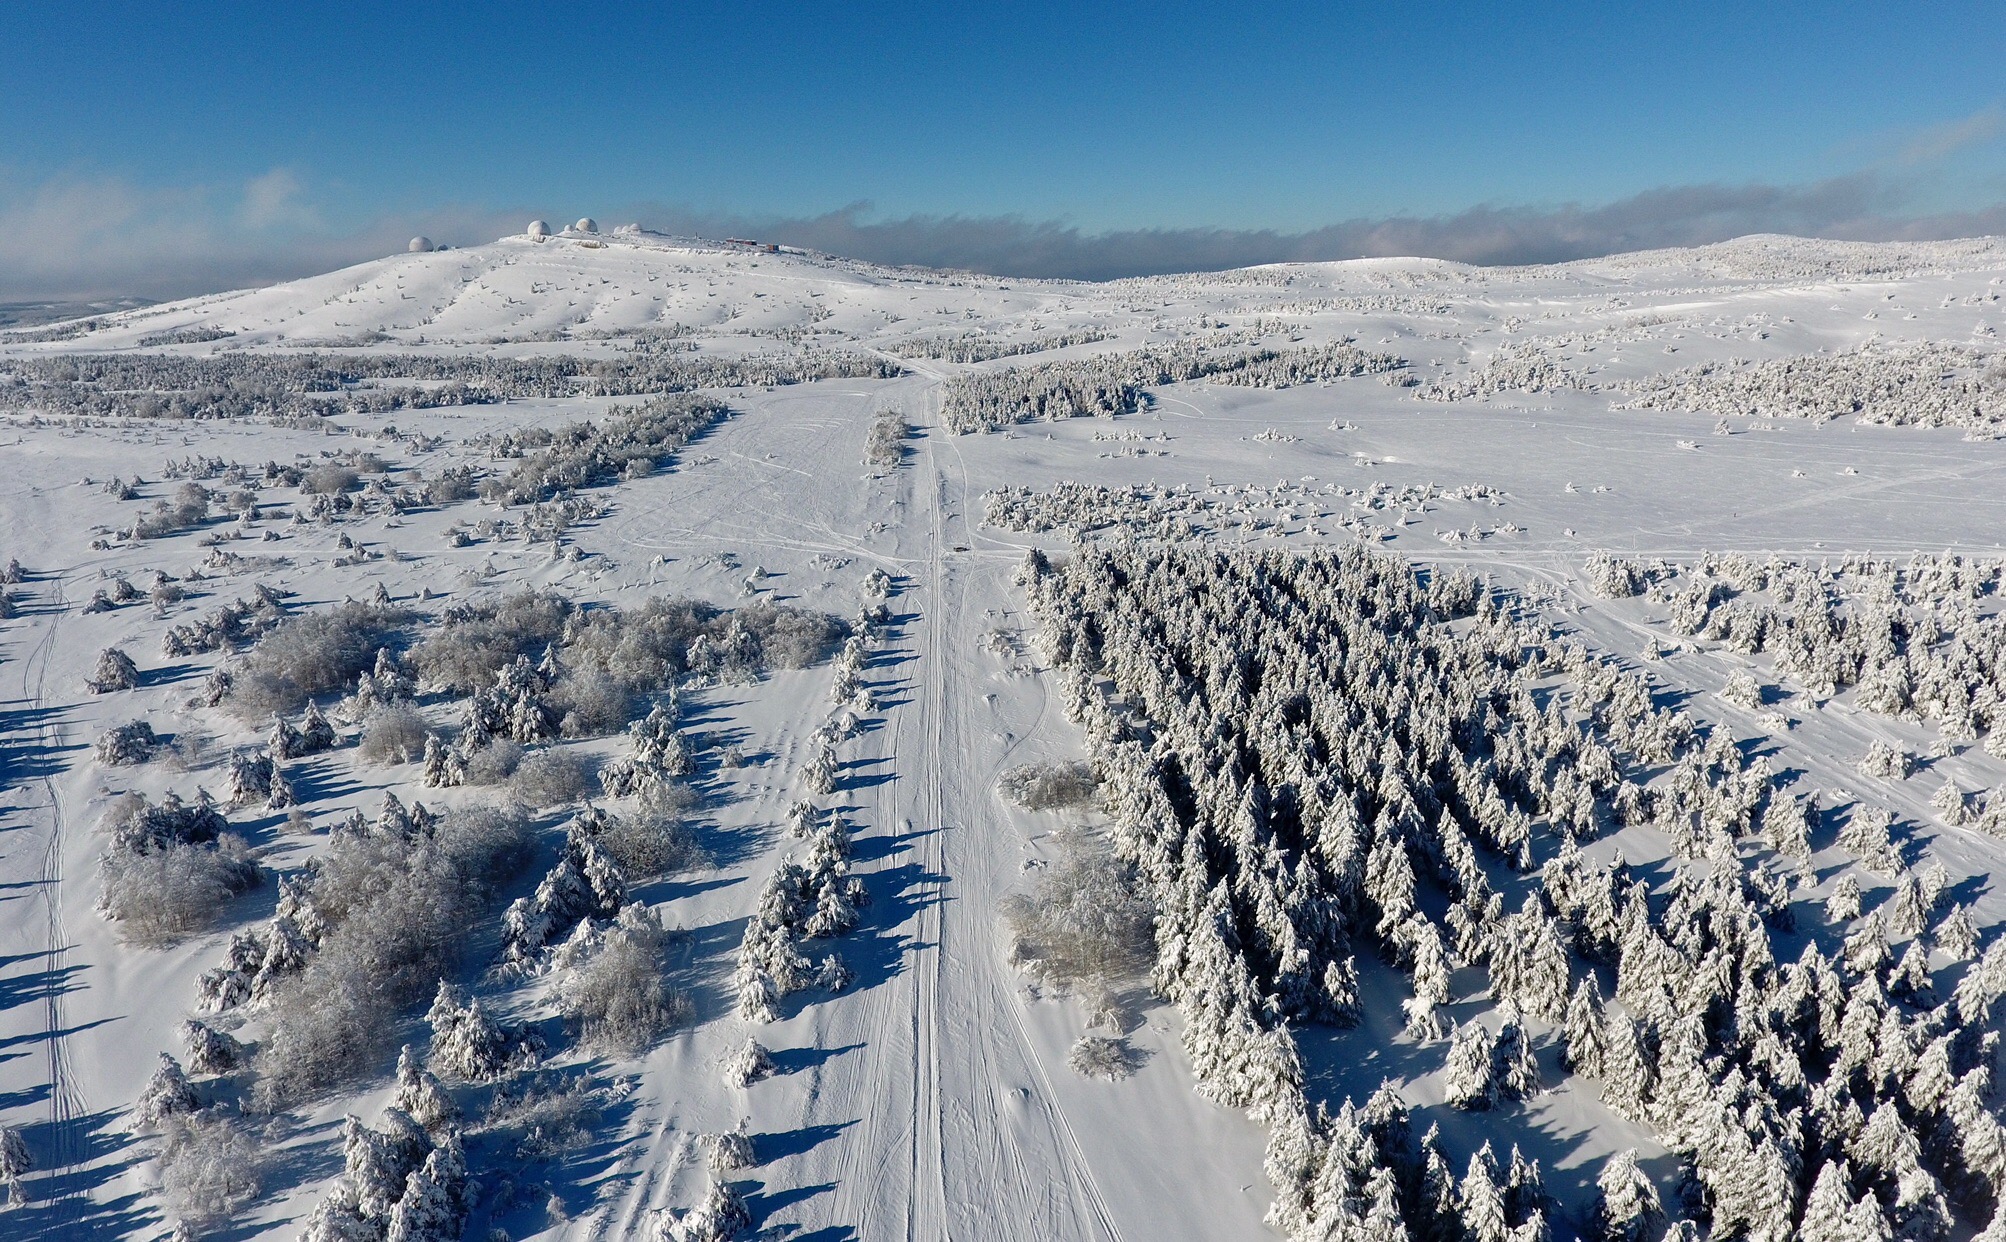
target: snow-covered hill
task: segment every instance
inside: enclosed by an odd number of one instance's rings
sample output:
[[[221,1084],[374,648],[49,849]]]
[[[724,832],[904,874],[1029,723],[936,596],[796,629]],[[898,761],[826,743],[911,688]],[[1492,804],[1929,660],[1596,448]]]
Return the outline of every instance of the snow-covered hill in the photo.
[[[1992,1219],[1983,1129],[1890,1062],[1815,1100],[1755,1068],[1753,1022],[1807,944],[1846,958],[1844,987],[1881,996],[1872,1039],[1921,1061],[1938,1038],[1972,1098],[1997,1018],[1978,978],[2006,906],[1992,884],[2006,807],[2001,520],[2006,514],[2006,242],[1864,245],[1766,238],[1531,269],[1369,259],[1089,284],[888,268],[742,244],[571,230],[385,259],[301,281],[0,334],[0,564],[20,562],[0,613],[0,1114],[34,1162],[9,1237],[159,1236],[176,1220],[229,1237],[415,1229],[420,1200],[485,1237],[695,1236],[738,1215],[762,1238],[1307,1238],[1388,1194],[1416,1240],[1427,1230],[1423,1149],[1399,1151],[1384,1116],[1395,1098],[1454,1175],[1450,1206],[1485,1202],[1479,1150],[1490,1144],[1513,1223],[1585,1232],[1608,1160],[1632,1148],[1673,1216],[1728,1218],[1727,1159],[1672,1095],[1625,1103],[1605,1073],[1563,1070],[1566,1022],[1522,983],[1497,984],[1488,938],[1561,926],[1571,981],[1595,979],[1658,1060],[1755,1100],[1749,1163],[1786,1149],[1761,1112],[1797,1118],[1784,1237],[1837,1151],[1848,1152],[1846,1195],[1929,1237],[1929,1177],[1965,1234]],[[1679,930],[1703,876],[1742,873],[1773,961],[1708,1014],[1713,1062],[1676,1062],[1683,1031],[1610,960],[1549,862],[1597,875],[1620,859],[1650,895],[1636,913],[1704,1003],[1719,944]],[[1497,665],[1492,735],[1568,757],[1501,781],[1511,814],[1457,830],[1500,909],[1465,902],[1447,771],[1515,772],[1479,727],[1423,764],[1424,668],[1482,648]],[[1397,584],[1310,598],[1328,642],[1291,632],[1270,556],[1366,545],[1431,601],[1380,675],[1320,663]],[[1203,968],[1102,942],[1067,967],[1027,929],[1075,882],[1085,911],[1154,917],[1154,955],[1202,922],[1185,896],[1214,893],[1233,930]],[[1400,928],[1382,928],[1387,849],[1411,853],[1417,917],[1450,945],[1438,1039],[1402,1005],[1433,986]],[[1473,1111],[1450,1051],[1506,1026],[1512,1003],[1540,1082]],[[1358,1019],[1286,1000],[1285,936],[1352,970]],[[1150,853],[1166,815],[1146,794],[1168,763],[1192,775],[1178,830],[1222,834],[1208,866]],[[1276,807],[1363,807],[1355,877]],[[197,1119],[140,1115],[165,1051],[190,1075]],[[1518,633],[1448,619],[1453,571],[1473,571]],[[1376,740],[1356,761],[1300,741],[1350,701]],[[1330,1159],[1381,1082],[1367,1164],[1399,1170],[1398,1186]],[[426,1059],[461,1113],[419,1139],[384,1108],[424,1111]],[[1912,1159],[1833,1130],[1848,1106],[1919,1139]],[[481,1044],[448,1003],[427,1014],[442,976],[499,1024]],[[192,1018],[246,1048],[198,1068],[180,1028]],[[1833,1059],[1778,1015],[1772,1035],[1814,1077]],[[1656,713],[1630,733],[1609,724],[1632,685]],[[1244,970],[1251,1008],[1190,982]],[[333,725],[333,745],[291,741],[310,704]],[[1818,793],[1802,853],[1777,818]],[[1380,825],[1397,768],[1417,818]],[[1587,772],[1574,731],[1608,750],[1608,782]],[[1105,804],[1065,791],[1089,760]],[[1027,767],[1061,792],[1021,805]],[[1119,648],[1087,658],[1082,615]],[[209,795],[228,824],[173,814]],[[1174,710],[1151,669],[1185,679]],[[1724,791],[1759,787],[1750,820]]]

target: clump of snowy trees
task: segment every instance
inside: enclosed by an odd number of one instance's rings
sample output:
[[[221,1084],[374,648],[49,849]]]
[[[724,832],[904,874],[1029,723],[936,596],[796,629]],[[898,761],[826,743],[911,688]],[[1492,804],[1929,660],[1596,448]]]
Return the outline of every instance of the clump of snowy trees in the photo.
[[[426,995],[458,962],[466,944],[465,929],[492,907],[497,888],[528,865],[532,840],[528,824],[518,813],[468,806],[439,817],[388,796],[377,820],[339,827],[311,866],[283,881],[277,911],[266,928],[236,936],[223,965],[204,976],[200,988],[202,1007],[216,1012],[254,1001],[268,1009],[272,1027],[256,1058],[259,1098],[272,1107],[307,1098],[354,1075],[382,1051],[397,1011]]]
[[[1550,349],[1537,343],[1508,344],[1490,355],[1481,365],[1465,372],[1428,381],[1414,388],[1418,399],[1448,402],[1477,399],[1509,391],[1538,393],[1579,389],[1593,385],[1566,367]]]
[[[782,860],[767,877],[754,913],[747,922],[730,986],[740,1017],[757,1024],[778,1019],[780,999],[815,986],[841,992],[852,980],[852,973],[837,954],[829,951],[818,962],[810,958],[806,942],[843,937],[858,925],[860,907],[868,904],[868,895],[860,878],[850,875],[850,839],[848,827],[837,813],[829,812],[810,828],[803,858]]]
[[[1001,337],[972,332],[943,337],[915,337],[888,346],[889,351],[904,357],[921,357],[966,364],[990,361],[1108,340],[1112,335],[1099,329],[1090,327],[1024,338]]]
[[[1293,1031],[1303,1023],[1342,1021],[1354,986],[1343,969],[1359,939],[1410,977],[1409,1030],[1423,1040],[1442,1038],[1452,1103],[1498,1108],[1540,1087],[1529,1019],[1551,1024],[1571,1071],[1593,1081],[1612,1110],[1650,1126],[1679,1160],[1690,1192],[1679,1207],[1721,1236],[1780,1242],[1813,1229],[1814,1187],[1881,1236],[1943,1239],[1957,1216],[1983,1223],[2006,1196],[2006,1133],[1989,1108],[1994,1020],[2006,988],[2006,941],[1991,945],[1952,982],[1928,967],[1927,942],[1973,950],[1968,914],[1941,910],[1945,876],[1896,870],[1893,904],[1843,927],[1844,950],[1830,956],[1813,940],[1790,962],[1771,935],[1792,918],[1783,870],[1801,866],[1805,813],[1760,761],[1681,711],[1658,706],[1646,684],[1499,604],[1355,547],[1259,552],[1119,539],[1081,542],[1064,565],[1032,552],[1022,571],[1071,715],[1084,726],[1104,786],[1117,856],[1136,869],[1157,912],[1152,985],[1185,1013],[1185,1042],[1201,1091],[1268,1126],[1275,1222],[1293,1237],[1507,1235],[1547,1225],[1535,1166],[1508,1175],[1484,1152],[1457,1184],[1429,1135],[1414,1141],[1392,1091],[1331,1111],[1307,1102]],[[1654,887],[1619,862],[1592,866],[1577,846],[1612,822],[1655,825],[1673,847],[1671,878]],[[1601,1186],[1606,1235],[1646,1230],[1654,1213],[1631,1168],[1616,1165]],[[1454,965],[1484,968],[1498,1017],[1442,1029]],[[1517,912],[1508,914],[1491,876],[1500,865],[1534,881]],[[1558,674],[1564,690],[1536,696],[1534,683]]]
[[[1752,362],[1740,360],[1706,364],[1636,380],[1627,386],[1633,395],[1624,408],[1689,410],[1721,415],[1825,420],[1850,415],[1863,423],[1901,426],[1993,428],[2006,420],[2006,372],[1998,368],[1998,352],[1934,342],[1901,345],[1872,341],[1847,351]]]
[[[1190,344],[1111,353],[1082,359],[973,373],[950,380],[942,390],[942,416],[947,427],[958,434],[994,430],[1016,423],[1129,414],[1141,408],[1148,387],[1200,379],[1218,383],[1273,388],[1393,371],[1408,365],[1402,358],[1363,350],[1345,341],[1299,349],[1215,352]]]
[[[1742,555],[1706,556],[1650,588],[1654,599],[1668,607],[1668,626],[1676,633],[1719,641],[1738,653],[1772,655],[1778,673],[1819,698],[1851,689],[1858,707],[1912,722],[1935,721],[1947,739],[1968,742],[1985,734],[1989,750],[2006,747],[2006,612],[1986,607],[2001,593],[2002,565],[1952,553],[1939,556],[1920,554],[1905,562],[1857,557],[1814,566],[1773,557],[1761,563]],[[1896,755],[1876,753],[1868,762],[1875,775],[1906,776]]]

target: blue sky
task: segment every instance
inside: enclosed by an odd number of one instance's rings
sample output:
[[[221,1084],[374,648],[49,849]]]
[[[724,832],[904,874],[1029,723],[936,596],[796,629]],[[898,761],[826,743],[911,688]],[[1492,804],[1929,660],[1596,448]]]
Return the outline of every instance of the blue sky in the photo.
[[[1659,191],[1647,212],[1693,212],[1687,188],[1780,191],[1765,209],[1740,199],[1714,231],[1776,215],[1781,227],[1855,233],[1989,222],[2006,189],[2006,5],[1720,5],[936,6],[875,4],[339,5],[99,4],[0,7],[0,224],[51,236],[33,255],[0,243],[0,292],[115,286],[118,264],[131,264],[132,285],[200,281],[200,261],[225,282],[361,256],[395,234],[429,230],[469,242],[526,212],[680,225],[747,223],[933,259],[981,261],[1039,235],[1046,264],[1087,263],[1087,242],[1138,231],[1163,243],[1110,262],[1144,266],[1209,255],[1164,239],[1322,236],[1321,246],[1366,248],[1373,232],[1317,233],[1339,223],[1438,222],[1397,236],[1460,257],[1553,257],[1456,234],[1453,221],[1591,213]],[[1544,246],[1587,250],[1653,235],[1631,212],[1622,231],[1579,229]]]

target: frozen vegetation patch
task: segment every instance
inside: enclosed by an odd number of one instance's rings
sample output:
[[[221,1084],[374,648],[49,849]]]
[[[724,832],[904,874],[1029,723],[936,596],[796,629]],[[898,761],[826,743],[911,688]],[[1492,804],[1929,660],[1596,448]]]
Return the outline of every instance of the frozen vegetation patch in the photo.
[[[1010,801],[1027,810],[1097,809],[1099,787],[1090,765],[1080,762],[1022,765],[1004,773],[999,783],[999,791]]]
[[[1111,334],[1096,328],[1084,328],[1071,331],[1016,338],[972,332],[951,336],[914,338],[889,345],[888,351],[906,357],[918,357],[969,364],[1100,342],[1111,338]]]
[[[901,374],[899,366],[874,355],[805,349],[794,354],[734,359],[681,354],[631,353],[612,358],[542,357],[374,352],[341,354],[246,352],[203,357],[142,353],[83,353],[49,357],[13,357],[0,364],[0,409],[27,410],[47,416],[131,416],[153,418],[302,418],[478,404],[508,399],[654,395],[710,388],[783,385],[830,378],[883,379]]]
[[[348,602],[322,611],[289,616],[263,635],[248,654],[231,690],[232,707],[247,716],[262,718],[276,712],[296,712],[312,698],[352,687],[359,675],[371,669],[379,649],[396,638],[414,617],[407,609],[391,605]]]
[[[1995,351],[1940,343],[1894,344],[1871,342],[1843,352],[1752,362],[1741,360],[1712,362],[1636,381],[1627,386],[1632,397],[1623,408],[1688,410],[1720,415],[1824,420],[1851,416],[1864,423],[1898,426],[1995,428],[2006,419],[2006,357]]]
[[[1326,345],[1283,350],[1267,349],[1235,353],[1214,353],[1190,346],[1135,350],[1070,361],[978,373],[952,379],[943,387],[942,414],[948,428],[957,433],[988,431],[1017,423],[1091,416],[1108,418],[1140,410],[1148,387],[1200,379],[1253,387],[1276,388],[1398,370],[1408,364],[1396,356],[1366,351],[1346,341]]]
[[[485,482],[480,489],[486,498],[512,506],[553,499],[576,489],[647,476],[694,437],[731,414],[724,404],[704,398],[675,396],[660,398],[598,423],[580,423],[556,430],[535,428],[503,434],[488,444],[491,457],[517,461],[507,474]]]
[[[1105,838],[1075,830],[1059,837],[1059,856],[1041,871],[1029,891],[1006,898],[1002,911],[1013,936],[1012,958],[1036,977],[1060,989],[1085,991],[1097,1000],[1147,970],[1154,952],[1153,924],[1155,912],[1132,865],[1116,857]]]

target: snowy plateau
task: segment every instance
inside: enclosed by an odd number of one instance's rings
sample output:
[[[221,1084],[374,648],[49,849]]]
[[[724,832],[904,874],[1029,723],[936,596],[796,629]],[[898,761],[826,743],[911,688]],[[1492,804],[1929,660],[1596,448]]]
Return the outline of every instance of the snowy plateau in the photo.
[[[1768,237],[1535,268],[1369,259],[1092,283],[1002,279],[590,226],[399,255],[310,279],[0,333],[0,1227],[5,1238],[1142,1240],[1949,1239],[2006,1237],[2006,1143],[1996,1083],[2006,957],[2006,521],[2006,241],[1846,244]]]

